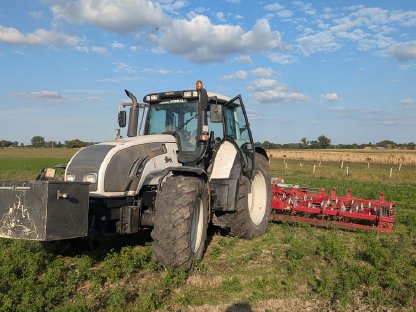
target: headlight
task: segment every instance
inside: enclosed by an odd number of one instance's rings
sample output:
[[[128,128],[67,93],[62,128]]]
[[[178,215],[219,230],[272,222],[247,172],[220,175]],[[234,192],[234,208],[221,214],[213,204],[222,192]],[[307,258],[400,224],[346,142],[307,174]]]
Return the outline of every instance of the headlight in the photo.
[[[145,99],[146,102],[151,102],[160,100],[159,99],[159,95],[157,94],[153,94],[151,95],[147,95]]]
[[[97,174],[93,173],[88,173],[83,176],[83,180],[84,182],[88,182],[93,184],[97,182]]]
[[[190,98],[194,97],[194,98],[198,97],[198,92],[196,91],[184,91],[183,93],[183,97],[186,98]]]
[[[75,181],[75,175],[71,174],[67,174],[66,177],[66,181],[73,182]]]

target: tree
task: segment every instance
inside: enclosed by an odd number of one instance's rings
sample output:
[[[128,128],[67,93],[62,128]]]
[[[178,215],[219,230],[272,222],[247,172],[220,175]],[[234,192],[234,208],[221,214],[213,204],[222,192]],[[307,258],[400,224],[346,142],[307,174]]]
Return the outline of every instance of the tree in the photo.
[[[303,148],[307,148],[309,143],[309,142],[306,137],[302,137],[304,138],[300,138],[302,139],[300,140],[302,144],[301,147]]]
[[[393,141],[389,140],[384,140],[379,142],[375,145],[378,147],[383,147],[389,149],[394,148],[398,145]]]
[[[70,148],[79,148],[84,147],[86,146],[85,142],[78,140],[80,139],[76,139],[74,140],[69,140],[65,141],[65,147]]]
[[[411,142],[407,144],[407,149],[411,150],[415,150],[416,148],[416,144],[413,142]]]
[[[33,147],[44,147],[45,145],[45,141],[44,137],[40,136],[34,136],[33,138],[32,136],[31,142]]]
[[[330,147],[331,141],[329,138],[323,135],[322,135],[317,138],[319,148],[325,149]]]
[[[320,148],[319,142],[317,140],[313,140],[309,142],[309,147],[312,149],[316,149]]]

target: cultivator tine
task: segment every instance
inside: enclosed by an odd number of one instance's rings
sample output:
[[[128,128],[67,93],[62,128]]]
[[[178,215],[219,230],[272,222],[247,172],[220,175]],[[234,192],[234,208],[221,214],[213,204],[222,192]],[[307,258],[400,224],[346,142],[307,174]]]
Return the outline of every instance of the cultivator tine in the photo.
[[[394,203],[385,201],[384,193],[380,193],[379,200],[373,200],[361,199],[353,197],[351,189],[347,190],[345,196],[340,196],[336,194],[335,188],[331,188],[329,196],[323,188],[318,192],[313,188],[302,187],[280,183],[281,179],[274,179],[272,182],[272,210],[271,219],[278,221],[300,222],[314,225],[346,228],[353,229],[372,229],[381,232],[392,232],[394,221]]]

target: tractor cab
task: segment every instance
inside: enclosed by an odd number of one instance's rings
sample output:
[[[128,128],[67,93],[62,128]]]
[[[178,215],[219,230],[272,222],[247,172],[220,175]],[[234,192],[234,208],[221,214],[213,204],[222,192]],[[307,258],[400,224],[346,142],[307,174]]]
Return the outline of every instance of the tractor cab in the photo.
[[[178,159],[181,163],[194,166],[204,164],[205,171],[209,165],[213,150],[226,141],[232,144],[243,153],[245,171],[250,174],[253,167],[253,141],[241,95],[233,98],[215,93],[208,92],[204,89],[201,81],[197,81],[195,90],[188,90],[153,93],[144,96],[142,106],[148,108],[144,124],[143,135],[171,134],[175,137],[178,145]],[[137,130],[133,130],[135,135],[137,134]],[[130,121],[132,116],[130,112]]]

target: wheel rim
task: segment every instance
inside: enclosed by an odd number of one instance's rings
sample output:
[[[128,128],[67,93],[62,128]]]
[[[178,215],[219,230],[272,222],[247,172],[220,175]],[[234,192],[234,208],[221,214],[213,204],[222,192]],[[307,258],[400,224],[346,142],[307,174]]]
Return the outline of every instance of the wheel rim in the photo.
[[[264,176],[260,172],[256,172],[251,183],[251,187],[248,196],[248,200],[249,214],[252,221],[255,225],[259,225],[264,218],[266,212],[267,206],[267,187],[266,182]]]
[[[200,247],[202,239],[203,229],[204,225],[203,224],[203,210],[204,208],[202,200],[199,197],[196,201],[193,213],[191,229],[191,248],[193,253],[196,253]]]

